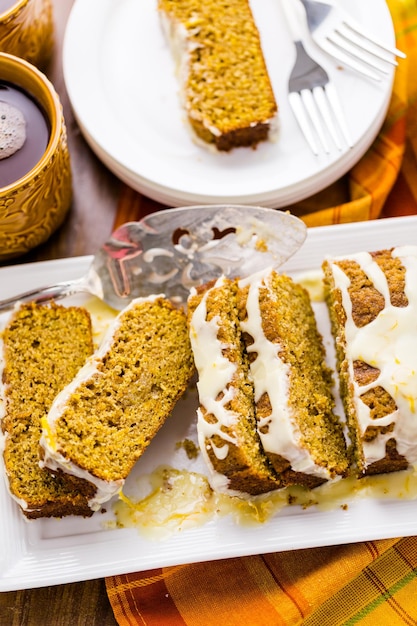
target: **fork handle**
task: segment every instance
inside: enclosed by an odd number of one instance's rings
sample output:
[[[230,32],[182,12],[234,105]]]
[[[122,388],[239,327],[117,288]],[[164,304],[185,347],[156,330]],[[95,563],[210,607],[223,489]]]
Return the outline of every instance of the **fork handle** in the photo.
[[[322,2],[316,2],[313,0],[300,0],[300,1],[304,8],[306,15],[308,26],[313,33],[320,25],[328,15],[332,9],[332,6],[326,3]]]
[[[305,36],[305,32],[302,27],[303,21],[303,16],[300,10],[302,7],[300,0],[281,0],[281,5],[283,9],[289,28],[291,36],[294,41],[301,41]]]

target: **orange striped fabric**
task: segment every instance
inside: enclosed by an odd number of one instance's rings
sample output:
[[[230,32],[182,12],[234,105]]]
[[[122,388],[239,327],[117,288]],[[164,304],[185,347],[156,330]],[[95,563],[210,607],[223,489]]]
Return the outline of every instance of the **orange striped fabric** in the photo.
[[[117,621],[122,626],[239,626],[245,624],[252,626],[328,626],[349,625],[377,626],[417,625],[417,536],[244,557],[205,563],[198,563],[106,578],[107,592]],[[417,71],[417,0],[389,0],[397,36],[397,45],[407,53],[407,59],[400,62],[395,81],[393,95],[385,123],[376,141],[360,161],[345,177],[315,196],[290,207],[293,212],[301,216],[309,226],[357,221],[411,214],[417,214]],[[126,221],[139,218],[162,207],[125,186],[121,195],[115,226]]]

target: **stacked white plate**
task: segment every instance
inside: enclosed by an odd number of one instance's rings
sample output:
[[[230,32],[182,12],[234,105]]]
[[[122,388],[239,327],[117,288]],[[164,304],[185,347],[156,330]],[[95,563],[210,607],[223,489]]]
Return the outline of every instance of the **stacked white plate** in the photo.
[[[275,208],[286,206],[318,192],[346,173],[363,155],[374,140],[384,120],[390,99],[394,74],[393,68],[381,82],[370,81],[339,64],[308,42],[305,46],[327,70],[339,94],[355,147],[314,157],[306,144],[287,102],[288,79],[294,62],[295,50],[278,0],[252,0],[251,5],[261,36],[265,57],[279,108],[280,132],[276,142],[260,144],[256,150],[241,148],[228,153],[214,153],[194,143],[186,128],[180,104],[173,60],[161,30],[155,0],[76,0],[68,22],[64,45],[64,74],[67,88],[76,118],[86,139],[99,158],[122,180],[140,192],[164,204],[173,206],[212,203],[232,203],[253,204]],[[392,21],[385,0],[339,0],[359,22],[389,44],[394,42]]]

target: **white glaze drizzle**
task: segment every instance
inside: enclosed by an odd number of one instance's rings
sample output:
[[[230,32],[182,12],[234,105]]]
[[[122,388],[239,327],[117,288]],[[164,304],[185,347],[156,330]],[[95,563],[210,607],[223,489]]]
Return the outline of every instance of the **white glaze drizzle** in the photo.
[[[393,249],[392,256],[400,259],[402,264],[406,268],[405,281],[405,291],[408,301],[407,307],[395,307],[391,304],[387,278],[371,255],[365,252],[349,256],[333,258],[329,260],[336,288],[340,290],[346,317],[345,333],[346,339],[346,354],[349,370],[349,374],[353,387],[353,401],[362,435],[368,426],[382,426],[394,423],[393,432],[378,435],[374,440],[363,443],[366,466],[385,457],[385,447],[388,439],[395,438],[399,454],[404,455],[411,464],[417,462],[417,253],[417,246],[403,246]],[[352,304],[348,291],[350,280],[340,267],[334,263],[339,260],[355,260],[384,298],[385,302],[384,308],[372,322],[360,328],[355,325],[352,315]],[[369,407],[359,398],[362,394],[377,386],[383,387],[393,398],[398,408],[390,414],[378,419],[372,419]],[[354,379],[353,364],[354,360],[361,360],[381,371],[378,378],[370,384],[360,386]]]
[[[255,393],[255,402],[259,401],[263,394],[268,394],[271,406],[271,414],[257,422],[258,431],[263,447],[266,452],[280,455],[289,461],[293,470],[323,477],[329,480],[330,474],[327,469],[317,465],[308,450],[300,445],[300,432],[294,419],[289,404],[289,379],[290,367],[279,356],[281,345],[268,340],[263,330],[261,310],[259,301],[260,289],[267,288],[271,299],[277,299],[271,286],[271,270],[269,269],[239,281],[239,288],[249,287],[246,305],[247,311],[247,320],[241,322],[241,328],[253,338],[253,342],[247,349],[249,353],[256,353],[257,357],[249,366],[254,383]]]
[[[207,322],[207,299],[211,290],[207,290],[195,310],[191,318],[190,329],[190,340],[194,356],[194,360],[199,377],[197,384],[200,404],[207,412],[215,417],[216,421],[212,423],[206,422],[202,410],[197,411],[197,429],[199,445],[209,468],[213,468],[207,452],[207,446],[212,449],[216,457],[220,460],[224,460],[227,456],[229,449],[229,443],[236,444],[236,439],[231,435],[223,431],[222,427],[231,428],[240,416],[226,407],[236,393],[233,385],[227,386],[232,382],[236,369],[236,365],[232,363],[223,355],[223,351],[227,346],[219,341],[218,336],[220,319],[217,315]],[[215,446],[212,439],[217,434],[225,443],[221,447]],[[224,277],[219,277],[212,289],[220,287],[224,282]],[[191,295],[195,295],[195,289],[192,289]],[[219,481],[224,483],[224,476]]]

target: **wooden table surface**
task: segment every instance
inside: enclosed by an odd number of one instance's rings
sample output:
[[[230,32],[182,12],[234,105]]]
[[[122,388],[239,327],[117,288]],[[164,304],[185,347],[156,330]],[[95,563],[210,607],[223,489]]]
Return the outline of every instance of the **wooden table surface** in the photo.
[[[62,43],[67,19],[74,0],[53,0],[55,25],[55,50],[53,59],[45,72],[54,84],[63,105],[73,172],[73,203],[65,223],[45,244],[8,264],[23,263],[90,254],[94,253],[113,230],[123,186],[94,155],[85,142],[73,117],[65,87],[62,70]],[[36,589],[0,593],[0,626],[113,626],[117,624],[108,600],[103,579],[64,585],[59,585]]]

